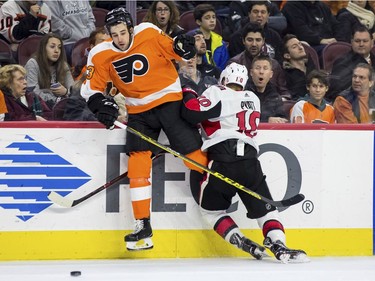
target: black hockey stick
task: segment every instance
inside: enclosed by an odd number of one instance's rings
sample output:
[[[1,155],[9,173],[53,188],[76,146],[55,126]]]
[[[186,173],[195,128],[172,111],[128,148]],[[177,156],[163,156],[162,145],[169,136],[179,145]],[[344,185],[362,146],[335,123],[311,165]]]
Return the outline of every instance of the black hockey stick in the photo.
[[[298,194],[290,198],[279,201],[275,201],[265,197],[255,192],[233,180],[217,172],[210,169],[191,159],[168,147],[132,128],[120,122],[115,121],[115,125],[125,130],[158,147],[183,160],[218,178],[242,191],[243,191],[256,198],[276,207],[285,207],[293,205],[298,203],[302,201],[306,197],[302,194]]]
[[[65,197],[61,196],[61,195],[54,191],[50,192],[47,197],[54,203],[67,208],[73,207],[85,201],[100,192],[114,185],[114,184],[127,177],[128,173],[127,170],[126,172],[120,175],[101,186],[89,193],[88,194],[76,199],[72,199]],[[160,154],[155,155],[152,159],[153,160],[165,153],[163,152],[158,153]]]

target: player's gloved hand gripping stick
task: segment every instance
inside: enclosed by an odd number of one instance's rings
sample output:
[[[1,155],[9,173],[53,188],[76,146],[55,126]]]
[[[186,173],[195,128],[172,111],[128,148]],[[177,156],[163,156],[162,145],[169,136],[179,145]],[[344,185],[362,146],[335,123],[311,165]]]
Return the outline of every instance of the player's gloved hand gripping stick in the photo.
[[[119,127],[126,130],[131,133],[152,144],[185,161],[222,180],[238,189],[243,191],[256,198],[276,207],[285,207],[293,205],[299,203],[306,197],[302,194],[298,194],[290,198],[279,201],[275,201],[265,197],[257,193],[227,177],[217,172],[210,169],[170,148],[149,137],[134,129],[120,122],[116,121],[115,120],[114,124]]]
[[[100,122],[105,125],[107,129],[112,129],[114,122],[117,118],[119,114],[118,109],[119,111],[119,108],[115,101],[111,98],[108,98],[104,96],[104,95],[100,93],[96,93],[90,97],[87,103],[87,104],[89,108],[96,116],[99,122]]]

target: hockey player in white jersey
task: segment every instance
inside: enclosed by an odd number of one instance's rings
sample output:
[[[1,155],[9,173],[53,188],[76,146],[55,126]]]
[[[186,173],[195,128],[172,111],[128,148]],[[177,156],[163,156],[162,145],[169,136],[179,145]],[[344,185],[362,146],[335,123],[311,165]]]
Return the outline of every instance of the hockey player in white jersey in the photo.
[[[184,99],[185,105],[182,110],[182,116],[192,124],[200,123],[207,138],[203,143],[202,150],[208,152],[209,168],[230,178],[267,198],[272,198],[258,159],[258,146],[254,140],[260,120],[260,100],[253,92],[243,90],[248,79],[248,73],[246,67],[233,62],[223,70],[219,81],[221,85],[210,86],[200,97],[196,97],[192,91],[186,90]],[[257,259],[261,259],[267,255],[264,247],[244,236],[235,222],[226,211],[230,207],[232,199],[237,192],[247,211],[247,218],[256,219],[264,235],[264,246],[272,252],[279,261],[286,262],[302,262],[309,261],[305,251],[290,249],[285,246],[286,240],[285,233],[276,208],[236,188],[217,178],[207,174],[201,185],[200,201],[201,213],[206,222],[224,239],[235,246],[250,254]]]

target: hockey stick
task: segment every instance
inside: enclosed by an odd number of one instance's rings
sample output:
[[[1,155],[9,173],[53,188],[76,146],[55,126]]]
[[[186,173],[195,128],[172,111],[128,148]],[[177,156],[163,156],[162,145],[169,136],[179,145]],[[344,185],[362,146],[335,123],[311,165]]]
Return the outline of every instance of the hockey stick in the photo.
[[[158,147],[183,160],[222,180],[227,183],[237,188],[238,189],[243,191],[256,198],[276,207],[285,207],[293,205],[299,203],[306,197],[302,194],[298,194],[290,198],[279,201],[275,201],[267,198],[255,192],[233,180],[225,176],[218,172],[212,170],[191,159],[168,147],[132,128],[120,122],[115,121],[115,125],[125,130]]]
[[[120,175],[101,186],[89,193],[88,194],[76,199],[72,199],[65,197],[61,196],[61,195],[54,191],[50,192],[47,197],[54,203],[67,208],[73,207],[85,201],[100,192],[114,185],[114,184],[127,177],[128,173],[128,171],[126,171],[126,172]],[[161,152],[159,154],[155,155],[152,159],[153,160],[165,153]]]
[[[84,196],[76,199],[72,199],[65,197],[61,196],[61,195],[54,191],[50,192],[47,197],[54,203],[67,208],[73,207],[79,204],[95,195],[105,189],[113,185],[122,179],[126,178],[128,173],[129,172],[125,172],[96,189]]]

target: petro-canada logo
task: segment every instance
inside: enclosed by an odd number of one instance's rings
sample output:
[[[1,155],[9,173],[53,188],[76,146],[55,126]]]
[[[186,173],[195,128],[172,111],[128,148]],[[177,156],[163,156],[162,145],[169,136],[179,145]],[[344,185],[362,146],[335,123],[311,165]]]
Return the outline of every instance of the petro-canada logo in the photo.
[[[0,152],[0,207],[6,210],[12,211],[21,221],[26,221],[38,214],[53,204],[47,197],[50,191],[54,191],[63,196],[65,196],[91,180],[90,176],[78,168],[74,166],[66,160],[29,136],[25,135],[24,139],[10,144]]]

